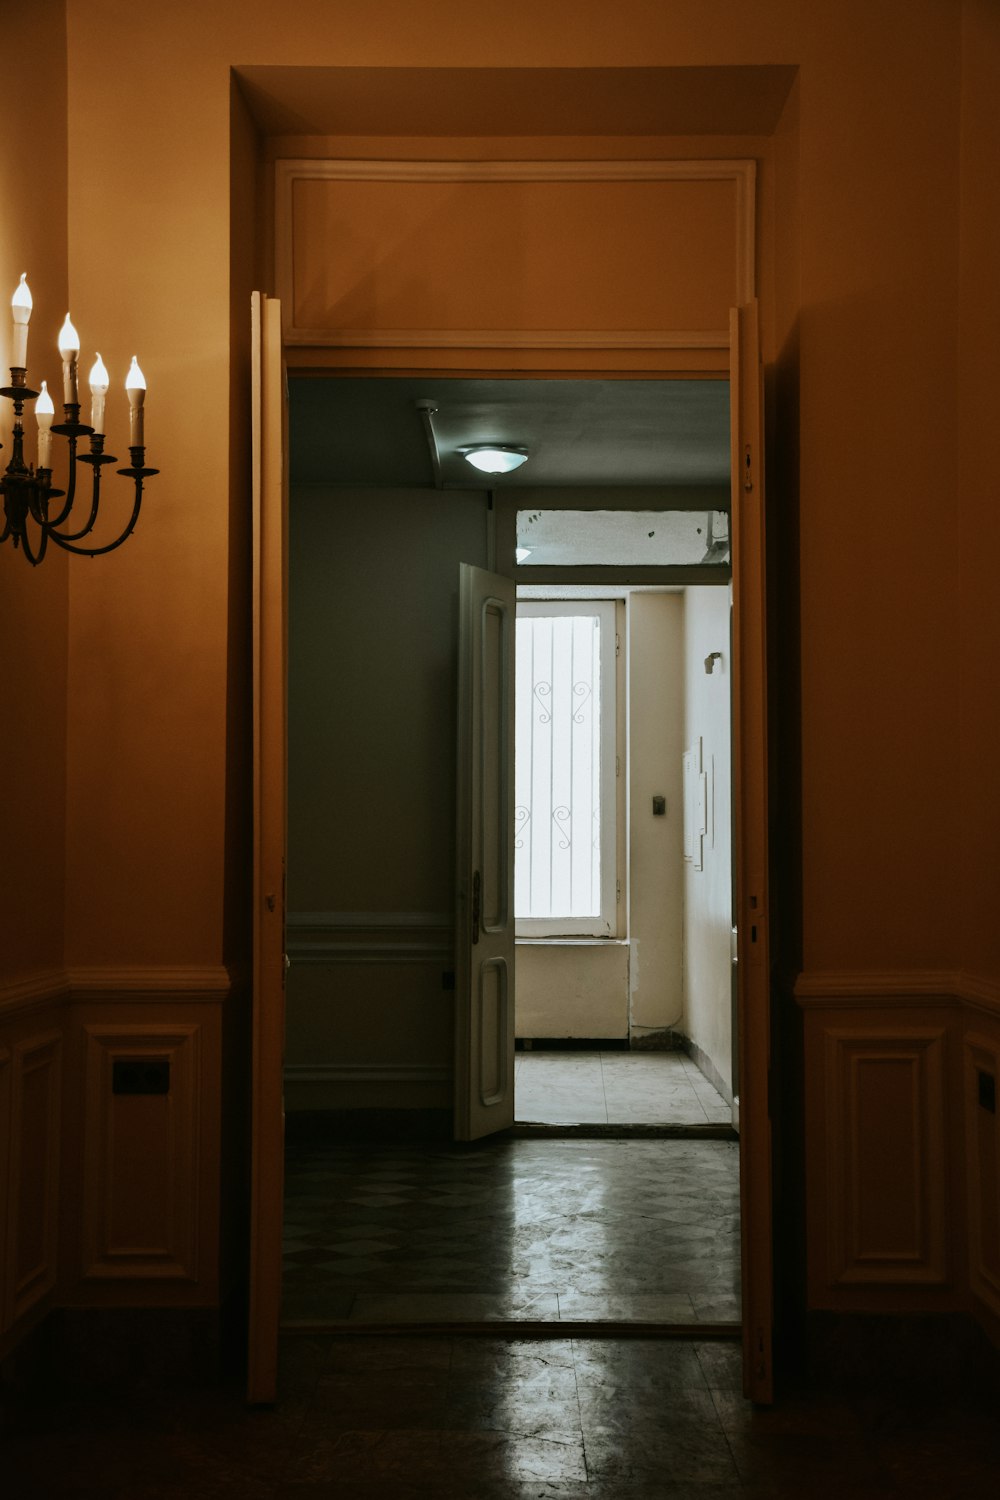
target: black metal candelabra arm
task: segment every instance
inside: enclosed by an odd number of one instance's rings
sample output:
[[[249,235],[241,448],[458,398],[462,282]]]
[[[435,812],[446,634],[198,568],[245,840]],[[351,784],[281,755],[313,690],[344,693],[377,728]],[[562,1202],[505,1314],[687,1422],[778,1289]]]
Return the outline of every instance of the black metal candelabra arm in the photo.
[[[68,442],[68,476],[65,502],[59,514],[51,518],[49,523],[53,528],[62,526],[69,517],[76,497],[77,447],[79,438],[93,435],[93,428],[79,421],[80,403],[64,403],[64,421],[51,429],[54,434],[66,437]]]
[[[79,403],[64,403],[64,421],[50,430],[68,439],[69,465],[67,492],[52,486],[52,470],[46,467],[35,469],[24,463],[23,404],[39,394],[27,387],[25,369],[11,369],[11,385],[0,392],[14,403],[14,421],[10,460],[0,480],[0,492],[3,496],[4,524],[0,542],[10,539],[34,566],[43,559],[49,540],[67,551],[93,557],[117,549],[135,529],[141,507],[144,480],[160,471],[145,466],[145,448],[141,445],[130,445],[131,464],[117,472],[134,480],[133,510],[125,527],[114,541],[100,547],[75,545],[89,535],[97,521],[100,505],[102,468],[118,462],[117,458],[104,452],[105,436],[79,420]],[[93,470],[90,511],[84,524],[74,531],[59,530],[69,519],[76,499],[77,463],[87,463]],[[78,454],[77,447],[79,438],[90,437],[90,453]],[[57,514],[50,514],[50,502],[56,499],[65,500]],[[29,530],[29,519],[39,530],[33,543]]]

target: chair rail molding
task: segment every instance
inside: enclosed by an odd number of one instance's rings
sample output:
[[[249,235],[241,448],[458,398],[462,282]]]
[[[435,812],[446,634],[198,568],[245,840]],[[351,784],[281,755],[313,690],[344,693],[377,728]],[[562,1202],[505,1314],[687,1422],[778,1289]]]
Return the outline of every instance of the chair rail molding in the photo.
[[[41,970],[0,983],[0,1019],[11,1018],[23,1011],[30,1010],[49,1003],[66,1000],[69,992],[68,976],[63,969]]]
[[[291,964],[451,964],[454,958],[452,917],[443,913],[403,912],[370,913],[336,912],[292,912],[286,918],[286,948]]]

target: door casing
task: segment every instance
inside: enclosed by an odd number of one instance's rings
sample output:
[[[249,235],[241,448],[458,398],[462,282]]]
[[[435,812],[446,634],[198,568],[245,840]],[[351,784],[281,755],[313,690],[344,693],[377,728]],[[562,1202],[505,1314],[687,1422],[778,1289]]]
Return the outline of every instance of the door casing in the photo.
[[[772,1297],[771,1164],[768,1082],[770,1051],[766,901],[768,854],[766,819],[767,754],[765,600],[763,564],[763,478],[762,415],[759,405],[759,340],[756,303],[749,310],[735,309],[731,325],[731,348],[713,350],[715,369],[705,369],[705,351],[700,349],[697,378],[730,378],[732,393],[734,575],[734,645],[741,670],[733,707],[734,751],[738,766],[737,809],[743,808],[741,828],[746,831],[748,810],[752,810],[752,849],[739,832],[733,850],[740,923],[756,918],[752,1010],[749,1016],[746,986],[740,982],[741,1121],[754,1120],[750,1133],[741,1133],[741,1202],[743,1223],[744,1343],[744,1394],[761,1403],[773,1399],[770,1338]],[[662,379],[686,377],[682,352],[666,351],[662,369],[635,368],[626,350],[620,366],[588,371],[566,368],[565,351],[553,350],[535,353],[530,368],[507,372],[511,378],[561,377],[579,379],[614,376]],[[253,1083],[255,1102],[260,1088],[273,1095],[283,1069],[283,1049],[270,1037],[257,1061]],[[470,349],[464,369],[436,370],[427,357],[427,374],[473,377],[481,367]],[[364,373],[384,377],[410,372],[389,366]],[[757,483],[753,510],[739,493],[749,478],[748,497]],[[270,1207],[281,1220],[281,1199]],[[635,571],[629,581],[645,582]],[[751,479],[748,446],[753,446]],[[255,617],[261,601],[254,597]]]

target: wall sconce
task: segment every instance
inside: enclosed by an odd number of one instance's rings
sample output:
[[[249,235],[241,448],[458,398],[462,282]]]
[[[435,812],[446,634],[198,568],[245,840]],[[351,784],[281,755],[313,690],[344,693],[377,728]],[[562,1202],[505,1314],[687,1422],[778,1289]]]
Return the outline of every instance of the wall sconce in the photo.
[[[0,542],[10,539],[33,566],[40,563],[50,541],[67,551],[92,557],[114,550],[128,538],[138,521],[144,480],[160,472],[144,465],[144,416],[145,380],[134,356],[125,384],[130,406],[130,466],[116,471],[134,480],[135,492],[132,514],[116,541],[100,546],[79,545],[92,531],[98,517],[102,468],[119,461],[105,451],[104,414],[109,375],[99,354],[89,375],[92,400],[90,425],[81,422],[78,386],[79,338],[68,316],[57,340],[63,364],[63,422],[54,426],[55,407],[44,380],[39,391],[28,388],[26,380],[27,327],[33,303],[24,274],[12,299],[13,327],[11,382],[0,394],[14,403],[14,422],[10,461],[0,480],[5,520]],[[77,530],[64,530],[75,504],[77,463],[88,464],[93,469],[89,516]],[[68,477],[66,491],[52,487],[51,447],[53,433],[68,438]],[[24,459],[23,407],[28,400],[34,400],[38,431],[38,466],[29,466]],[[89,438],[89,452],[77,454],[78,439]],[[29,518],[39,530],[34,543],[29,534]],[[50,515],[51,501],[65,501]]]

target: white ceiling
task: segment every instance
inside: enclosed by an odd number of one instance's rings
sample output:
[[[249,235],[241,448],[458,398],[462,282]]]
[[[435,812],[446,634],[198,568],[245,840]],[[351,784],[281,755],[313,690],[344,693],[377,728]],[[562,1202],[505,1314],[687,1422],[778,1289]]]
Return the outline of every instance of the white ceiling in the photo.
[[[727,381],[708,379],[634,380],[345,378],[299,377],[290,382],[291,481],[355,487],[421,487],[435,484],[430,452],[417,402],[432,400],[443,484],[463,488],[613,487],[718,486],[729,479],[729,389]],[[491,480],[477,473],[456,450],[480,442],[528,447],[530,460],[514,473]]]

